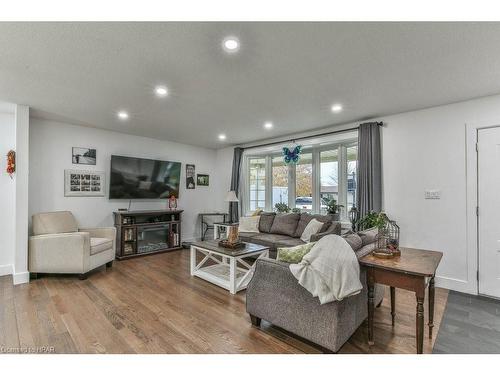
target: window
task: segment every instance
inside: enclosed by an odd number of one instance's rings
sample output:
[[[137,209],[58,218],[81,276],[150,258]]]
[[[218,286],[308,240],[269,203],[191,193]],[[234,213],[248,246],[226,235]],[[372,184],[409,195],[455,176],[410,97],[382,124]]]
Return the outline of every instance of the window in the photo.
[[[326,214],[326,203],[332,199],[334,199],[339,203],[339,189],[338,150],[336,147],[335,149],[323,151],[320,152],[320,213]]]
[[[357,173],[357,153],[358,147],[356,143],[347,147],[347,200],[346,198],[347,206],[347,213],[356,204]]]
[[[295,168],[295,203],[294,207],[299,209],[303,212],[313,212],[313,176],[312,153],[305,153],[301,155],[300,159]]]
[[[336,199],[338,204],[344,207],[340,209],[341,220],[348,220],[347,215],[352,206],[356,204],[357,170],[357,147],[356,134],[351,135],[345,140],[319,146],[304,146],[299,162],[295,165],[285,165],[279,148],[266,154],[245,155],[245,162],[248,179],[243,185],[245,199],[243,203],[243,208],[247,213],[259,208],[272,212],[276,203],[286,203],[289,207],[298,209],[302,212],[319,213],[326,214],[326,200]]]
[[[266,181],[266,174],[265,170],[266,160],[265,158],[251,158],[250,161],[250,179],[249,177],[250,187],[249,193],[250,199],[250,205],[249,209],[253,211],[259,208],[264,209],[266,205],[265,203],[266,193],[266,187],[265,189]]]
[[[279,156],[273,156],[272,159],[272,207],[274,208],[276,203],[284,203],[288,205],[288,166],[283,162],[283,157]]]

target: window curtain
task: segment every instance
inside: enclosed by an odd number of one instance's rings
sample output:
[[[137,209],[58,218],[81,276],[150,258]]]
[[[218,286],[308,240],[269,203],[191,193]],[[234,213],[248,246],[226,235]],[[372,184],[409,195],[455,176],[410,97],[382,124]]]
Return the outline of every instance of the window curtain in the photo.
[[[239,194],[240,188],[240,177],[241,171],[242,157],[244,149],[239,147],[234,148],[232,171],[230,190],[235,191],[238,198],[240,198]],[[229,218],[230,222],[239,222],[238,202],[229,202]],[[241,204],[241,198],[240,201]]]
[[[357,198],[358,218],[364,217],[368,212],[373,211],[380,212],[382,208],[382,177],[380,129],[380,123],[375,122],[360,124],[358,134],[358,187]]]

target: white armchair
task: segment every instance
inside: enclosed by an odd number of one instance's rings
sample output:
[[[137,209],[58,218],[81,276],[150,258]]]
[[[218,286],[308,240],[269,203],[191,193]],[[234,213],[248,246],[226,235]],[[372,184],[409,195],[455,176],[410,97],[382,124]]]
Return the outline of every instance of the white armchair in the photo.
[[[85,279],[89,271],[105,264],[110,268],[115,258],[116,232],[115,227],[101,228],[79,228],[73,215],[68,211],[41,213],[33,215],[33,235],[29,240],[29,271],[35,277],[41,273],[70,273],[79,274],[81,279]]]

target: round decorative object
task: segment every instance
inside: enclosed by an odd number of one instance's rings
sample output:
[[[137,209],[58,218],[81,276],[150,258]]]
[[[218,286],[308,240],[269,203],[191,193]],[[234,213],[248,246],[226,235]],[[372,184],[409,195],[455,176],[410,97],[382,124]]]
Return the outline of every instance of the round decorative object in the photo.
[[[399,249],[394,251],[387,249],[376,249],[371,253],[374,257],[384,259],[388,259],[396,257],[401,255],[401,253]]]

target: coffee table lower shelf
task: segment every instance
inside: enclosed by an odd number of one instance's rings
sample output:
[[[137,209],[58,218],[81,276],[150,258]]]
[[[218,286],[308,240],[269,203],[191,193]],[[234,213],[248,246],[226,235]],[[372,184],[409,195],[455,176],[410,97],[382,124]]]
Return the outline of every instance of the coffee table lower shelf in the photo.
[[[222,253],[216,250],[206,248],[201,246],[192,245],[190,257],[191,265],[191,275],[198,277],[227,290],[233,295],[246,288],[253,274],[254,266],[243,259],[250,257],[267,257],[269,254],[269,248],[264,248],[259,251],[254,251],[239,255],[237,250],[234,256]],[[202,254],[202,259],[198,261],[197,255]],[[224,252],[228,252],[226,248]]]

